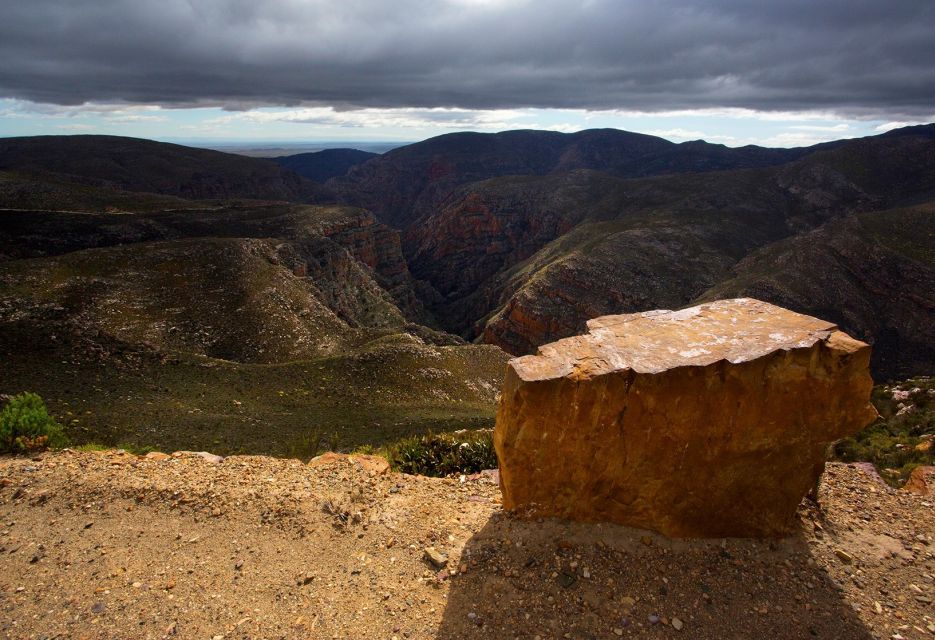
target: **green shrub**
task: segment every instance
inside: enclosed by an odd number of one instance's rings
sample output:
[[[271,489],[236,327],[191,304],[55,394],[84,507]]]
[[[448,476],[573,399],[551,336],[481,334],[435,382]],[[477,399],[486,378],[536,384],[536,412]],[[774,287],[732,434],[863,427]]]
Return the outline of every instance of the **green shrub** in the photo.
[[[833,458],[846,462],[866,461],[873,463],[887,482],[894,486],[902,485],[916,466],[935,464],[935,446],[930,444],[935,436],[935,390],[935,378],[923,378],[909,380],[893,385],[882,385],[875,387],[871,399],[882,417],[856,435],[838,442],[834,447]],[[895,391],[909,396],[896,398]],[[900,409],[909,408],[900,415]]]
[[[497,468],[498,464],[494,450],[491,430],[428,435],[406,438],[386,447],[386,456],[394,469],[405,473],[441,477],[462,473],[475,473],[485,469]]]
[[[63,427],[51,417],[41,397],[34,393],[25,392],[12,397],[0,413],[0,453],[26,453],[47,448],[60,448],[67,445],[67,439],[64,434]]]

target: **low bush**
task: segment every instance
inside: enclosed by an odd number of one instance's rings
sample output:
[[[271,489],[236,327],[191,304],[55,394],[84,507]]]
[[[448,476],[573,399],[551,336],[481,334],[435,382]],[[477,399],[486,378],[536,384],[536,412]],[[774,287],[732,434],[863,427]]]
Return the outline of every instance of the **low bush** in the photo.
[[[97,442],[79,444],[73,447],[76,451],[88,452],[99,451],[122,450],[134,455],[142,456],[155,451],[159,451],[156,447],[149,445],[141,445],[134,443],[120,443],[116,445],[109,445]]]
[[[836,444],[833,457],[844,462],[866,461],[873,463],[887,482],[894,486],[902,485],[916,466],[935,464],[935,378],[915,378],[898,384],[875,387],[871,398],[881,417],[861,432]]]
[[[440,477],[464,473],[475,473],[485,469],[496,468],[498,465],[493,445],[491,430],[483,430],[438,434],[430,434],[406,438],[386,447],[385,454],[394,470],[406,473]]]
[[[11,397],[0,413],[0,453],[27,453],[48,448],[60,448],[68,444],[63,427],[50,416],[42,398],[36,394],[26,392]]]

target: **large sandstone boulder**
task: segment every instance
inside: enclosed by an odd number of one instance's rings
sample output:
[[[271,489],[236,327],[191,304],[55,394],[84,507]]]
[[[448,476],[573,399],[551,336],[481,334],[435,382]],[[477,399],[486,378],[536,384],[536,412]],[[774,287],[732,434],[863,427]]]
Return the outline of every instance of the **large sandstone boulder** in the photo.
[[[789,533],[797,505],[820,476],[829,444],[869,424],[877,414],[869,402],[872,381],[869,373],[870,347],[838,330],[834,324],[748,298],[718,301],[678,311],[661,311],[602,317],[588,322],[589,333],[540,347],[538,354],[511,359],[503,387],[494,436],[500,467],[504,508],[529,516],[551,516],[590,521],[608,521],[655,530],[670,536],[771,536]]]

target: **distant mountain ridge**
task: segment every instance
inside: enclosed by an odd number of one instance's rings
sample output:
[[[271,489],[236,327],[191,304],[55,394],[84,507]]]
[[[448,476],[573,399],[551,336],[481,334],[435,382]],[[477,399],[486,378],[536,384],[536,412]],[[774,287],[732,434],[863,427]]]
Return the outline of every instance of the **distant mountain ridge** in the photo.
[[[509,175],[545,175],[587,169],[622,177],[641,177],[678,173],[772,166],[799,158],[819,148],[774,149],[752,146],[735,148],[699,141],[677,144],[659,137],[611,129],[593,129],[570,134],[536,130],[520,130],[497,133],[451,133],[395,149],[353,168],[345,176],[330,180],[327,184],[344,202],[372,210],[384,222],[403,230],[444,201],[454,187],[471,182]]]
[[[192,199],[243,198],[303,202],[318,202],[327,200],[320,186],[268,160],[142,139],[99,135],[0,138],[0,170],[92,186],[136,192],[147,192]]]
[[[349,148],[337,148],[318,151],[271,158],[277,164],[302,176],[319,183],[323,183],[332,178],[345,175],[349,169],[379,155],[375,153]]]

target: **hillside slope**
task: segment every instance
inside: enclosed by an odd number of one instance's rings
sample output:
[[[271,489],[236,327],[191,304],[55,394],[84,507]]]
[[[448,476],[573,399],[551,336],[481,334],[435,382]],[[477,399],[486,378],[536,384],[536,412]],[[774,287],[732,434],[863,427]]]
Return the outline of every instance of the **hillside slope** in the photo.
[[[140,212],[173,209],[200,208],[217,204],[203,201],[195,201],[169,195],[130,191],[78,183],[47,174],[39,178],[32,174],[9,171],[0,171],[0,210],[41,210],[91,212]]]
[[[423,320],[424,310],[415,293],[415,286],[403,256],[398,235],[366,212],[346,207],[272,204],[238,205],[212,204],[183,201],[184,206],[158,211],[160,200],[148,196],[141,201],[143,214],[131,215],[85,212],[12,210],[0,213],[0,260],[39,257],[86,249],[153,241],[204,237],[275,238],[289,244],[294,254],[290,266],[301,271],[328,271],[330,282],[322,291],[336,300],[341,297],[350,305],[355,304],[352,290],[342,291],[341,274],[349,269],[362,268],[387,292],[406,317],[415,321]]]
[[[0,265],[0,327],[14,321],[31,325],[54,320],[76,331],[103,334],[118,341],[133,344],[151,344],[160,350],[181,351],[241,362],[275,362],[331,355],[355,342],[355,332],[333,312],[314,278],[294,276],[296,255],[273,242],[253,239],[199,239],[140,244],[73,252],[59,257],[13,261]],[[343,279],[342,298],[361,302],[376,325],[401,326],[405,321],[383,291],[353,265]],[[333,289],[334,283],[319,283]]]
[[[0,139],[0,171],[28,174],[38,178],[137,192],[149,192],[191,199],[224,198],[242,198],[306,202],[320,201],[325,197],[320,187],[310,181],[267,160],[141,139],[112,136],[77,135],[73,136],[42,136]]]
[[[935,202],[909,208],[866,213],[829,223],[814,231],[767,246],[740,261],[732,269],[734,276],[718,283],[700,297],[699,301],[739,296],[750,296],[836,322],[857,337],[874,342],[874,369],[893,380],[931,370],[935,358]]]
[[[419,329],[386,334],[328,357],[265,364],[243,363],[160,349],[155,345],[129,343],[51,323],[3,325],[0,329],[0,357],[4,364],[0,393],[11,394],[29,390],[40,394],[75,444],[94,443],[142,448],[211,450],[223,454],[261,454],[307,458],[325,449],[351,450],[364,445],[377,445],[415,434],[492,426],[499,384],[508,355],[489,345],[435,346],[419,337]]]
[[[347,448],[393,440],[409,434],[490,425],[506,354],[496,347],[465,345],[461,339],[412,322],[422,313],[396,234],[360,209],[298,205],[249,205],[200,207],[132,214],[25,211],[0,212],[0,357],[4,364],[0,393],[39,392],[66,425],[73,441],[309,456],[325,446]]]

